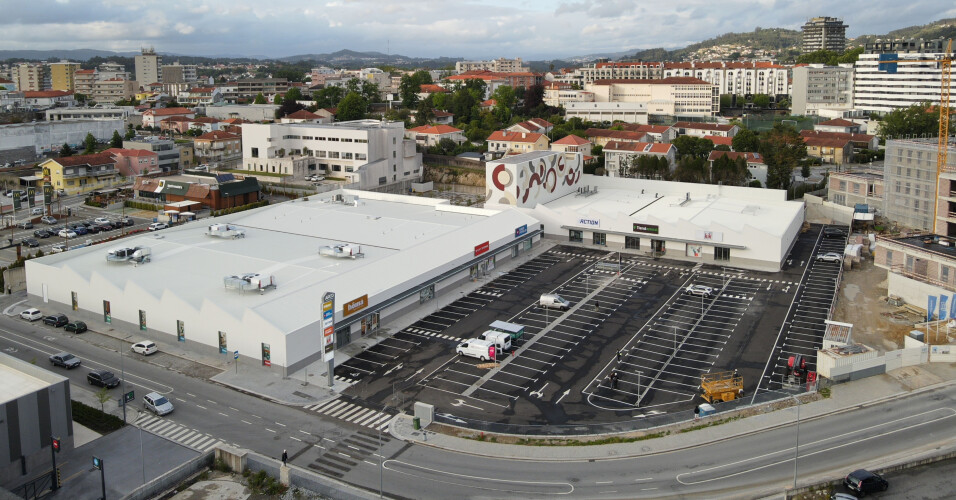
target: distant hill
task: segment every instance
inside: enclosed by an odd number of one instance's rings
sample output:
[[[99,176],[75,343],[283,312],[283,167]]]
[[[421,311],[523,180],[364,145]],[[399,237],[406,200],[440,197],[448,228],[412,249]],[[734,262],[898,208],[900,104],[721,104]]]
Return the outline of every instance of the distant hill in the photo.
[[[62,59],[77,61],[85,61],[95,57],[100,57],[105,58],[113,56],[133,57],[140,52],[116,52],[104,50],[90,49],[63,49],[61,50],[0,50],[0,60],[13,59],[41,60],[54,61]]]
[[[739,33],[727,33],[680,49],[670,50],[662,48],[656,48],[640,50],[624,59],[651,61],[681,61],[701,49],[705,49],[725,45],[738,45],[747,47],[752,50],[777,51],[787,52],[798,51],[802,42],[801,31],[778,28],[762,28],[758,27],[753,32]],[[746,55],[746,51],[742,51],[742,55]]]
[[[850,42],[849,46],[860,46],[881,39],[910,38],[936,39],[941,38],[949,39],[956,38],[956,18],[949,18],[939,20],[925,25],[913,26],[894,30],[884,35],[864,35],[857,37]]]
[[[460,58],[441,57],[437,58],[418,58],[395,54],[386,54],[374,51],[362,52],[344,49],[333,53],[303,54],[279,58],[277,61],[295,63],[306,61],[311,61],[321,64],[338,67],[356,68],[383,65],[388,65],[400,67],[413,67],[438,68],[449,66],[454,66],[457,61],[464,60]]]

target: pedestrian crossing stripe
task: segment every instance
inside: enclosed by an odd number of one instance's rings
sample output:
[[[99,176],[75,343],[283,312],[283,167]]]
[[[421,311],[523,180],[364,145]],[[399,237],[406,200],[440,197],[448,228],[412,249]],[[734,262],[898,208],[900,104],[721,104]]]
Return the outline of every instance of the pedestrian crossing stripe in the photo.
[[[335,374],[334,379],[338,381],[350,384],[356,383],[360,380],[358,379],[354,379],[337,375],[336,376]]]
[[[203,452],[208,451],[222,442],[212,436],[190,428],[175,423],[169,420],[147,414],[141,414],[139,418],[133,424],[153,434],[160,436],[187,447]]]
[[[479,290],[475,290],[475,291],[471,293],[475,293],[497,297],[499,297],[503,295],[503,293],[487,292],[489,291]]]
[[[454,341],[459,341],[463,339],[455,337],[448,335],[421,329],[413,328],[406,328],[405,330],[406,332],[415,333],[421,335],[449,340]]]
[[[341,399],[336,399],[331,401],[314,405],[306,406],[305,409],[376,430],[384,430],[390,422],[392,416],[384,412],[375,409],[369,408]]]

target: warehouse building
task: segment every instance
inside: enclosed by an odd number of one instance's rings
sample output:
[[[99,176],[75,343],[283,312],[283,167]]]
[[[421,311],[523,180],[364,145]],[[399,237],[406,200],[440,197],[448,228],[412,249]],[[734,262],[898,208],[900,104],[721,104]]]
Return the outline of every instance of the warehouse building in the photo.
[[[234,350],[267,366],[285,367],[291,372],[323,358],[325,348],[333,349],[374,331],[391,318],[421,306],[460,281],[489,273],[499,262],[529,251],[542,232],[536,220],[514,209],[492,210],[450,205],[449,201],[362,191],[341,190],[221,217],[122,240],[123,249],[100,244],[27,261],[27,289],[32,301],[76,311],[70,317],[140,332],[151,338],[183,341],[198,352],[233,355]],[[322,325],[322,302],[326,293],[334,293],[334,325]]]

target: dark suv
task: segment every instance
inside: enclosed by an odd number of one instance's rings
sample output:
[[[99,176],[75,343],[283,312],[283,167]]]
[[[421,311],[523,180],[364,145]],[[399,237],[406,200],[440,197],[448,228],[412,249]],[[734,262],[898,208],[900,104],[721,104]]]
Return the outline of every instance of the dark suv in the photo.
[[[61,327],[67,324],[69,321],[66,315],[62,314],[55,314],[47,316],[43,319],[44,324],[56,327]]]
[[[826,227],[823,231],[823,235],[828,238],[832,237],[836,237],[840,238],[842,237],[846,237],[846,231],[838,227]]]
[[[88,372],[87,379],[89,384],[101,387],[112,388],[116,387],[120,384],[120,380],[111,372],[103,370]]]
[[[844,480],[844,484],[850,491],[859,496],[863,496],[869,493],[888,490],[888,482],[879,475],[863,469],[859,469],[848,474]]]

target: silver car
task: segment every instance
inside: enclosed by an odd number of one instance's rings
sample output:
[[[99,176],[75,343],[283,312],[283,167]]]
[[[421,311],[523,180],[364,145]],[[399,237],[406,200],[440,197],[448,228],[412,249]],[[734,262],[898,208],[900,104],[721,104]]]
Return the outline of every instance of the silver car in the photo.
[[[688,293],[692,295],[709,297],[714,291],[712,287],[701,285],[690,285],[684,290]]]
[[[823,254],[819,254],[816,256],[816,260],[834,263],[839,263],[843,261],[843,255],[839,253],[835,252],[828,252]]]
[[[171,402],[164,396],[156,392],[152,392],[143,397],[143,401],[144,407],[158,416],[166,415],[172,412],[174,408]]]

